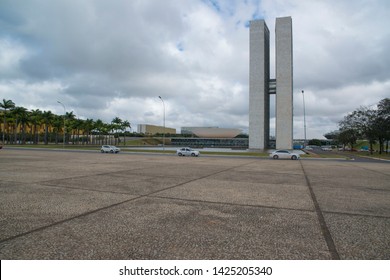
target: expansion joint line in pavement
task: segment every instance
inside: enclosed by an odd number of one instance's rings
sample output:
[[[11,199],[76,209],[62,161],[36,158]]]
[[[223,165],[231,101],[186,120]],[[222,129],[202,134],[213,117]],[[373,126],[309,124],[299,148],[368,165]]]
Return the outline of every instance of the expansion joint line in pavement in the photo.
[[[99,212],[103,210],[109,209],[123,204],[153,195],[157,193],[171,189],[188,183],[206,178],[227,171],[253,163],[254,162],[250,162],[241,165],[228,168],[229,169],[220,170],[211,174],[208,174],[204,176],[187,181],[179,184],[162,189],[146,194],[137,196],[123,201],[90,211],[62,220],[40,227],[12,236],[0,240],[0,244],[12,240],[37,232],[47,229],[51,227],[59,225],[67,222],[93,214]]]
[[[40,231],[47,229],[54,226],[59,225],[72,220],[90,215],[100,211],[108,209],[131,201],[139,198],[140,197],[136,197],[130,199],[113,204],[100,208],[83,213],[76,216],[75,216],[62,220],[40,227],[33,229],[29,231],[25,232],[12,236],[8,237],[4,239],[0,240],[0,244],[1,244],[8,241],[34,233]]]
[[[322,212],[314,192],[309,179],[307,175],[303,166],[302,162],[300,160],[300,164],[306,181],[308,186],[309,190],[315,209],[322,233],[327,245],[329,251],[331,255],[332,259],[337,260],[341,259],[340,258],[333,239],[331,234],[329,230]]]
[[[375,170],[374,170],[367,168],[361,166],[357,164],[351,164],[354,166],[361,169],[375,173],[383,175],[388,176],[390,177],[390,174]]]

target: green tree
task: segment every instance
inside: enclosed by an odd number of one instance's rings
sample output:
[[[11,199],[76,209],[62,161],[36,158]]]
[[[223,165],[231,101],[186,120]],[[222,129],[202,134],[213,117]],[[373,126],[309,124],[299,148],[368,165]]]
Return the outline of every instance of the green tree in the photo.
[[[73,126],[76,132],[75,134],[76,134],[74,138],[73,139],[73,143],[77,142],[77,144],[80,144],[80,132],[83,128],[84,124],[84,121],[80,119],[75,119],[73,122]]]
[[[45,126],[44,143],[46,145],[48,145],[49,140],[48,138],[48,134],[49,126],[51,126],[52,122],[54,118],[54,117],[53,113],[49,110],[50,111],[44,111],[42,114],[42,118]]]
[[[102,132],[104,136],[104,144],[112,144],[111,141],[110,137],[110,135],[111,137],[110,132],[112,132],[113,126],[112,124],[104,123],[103,122],[102,131]]]
[[[17,106],[19,107],[14,107],[11,111],[13,117],[15,121],[14,126],[14,140],[17,144],[19,139],[20,143],[25,142],[25,128],[28,118],[27,113],[27,109],[23,107]],[[19,131],[19,138],[18,135],[18,129]]]
[[[115,131],[116,135],[115,137],[114,135],[115,141],[115,145],[117,144],[116,142],[118,138],[118,142],[119,144],[119,139],[118,130],[120,130],[122,125],[122,121],[119,117],[115,117],[112,121],[111,123],[112,125],[112,130]]]
[[[19,139],[21,144],[26,144],[26,126],[30,125],[29,124],[30,118],[30,114],[27,110],[28,109],[24,108],[25,110],[21,112],[19,120],[20,126],[20,137]]]
[[[324,137],[329,140],[337,140],[337,139],[339,135],[340,131],[336,130],[334,131],[329,132],[325,134],[324,133]]]
[[[42,121],[42,111],[38,109],[34,109],[36,110],[32,110],[30,114],[30,120],[32,124],[31,134],[31,138],[34,144],[38,144],[39,142],[39,131],[38,126],[40,126]]]
[[[2,108],[4,109],[3,114],[3,125],[2,138],[2,142],[5,143],[5,133],[7,125],[7,110],[9,110],[15,107],[15,103],[10,100],[3,99],[3,100],[0,104],[0,108]]]
[[[66,128],[65,131],[65,140],[66,138],[66,134],[71,135],[70,138],[74,138],[74,134],[73,134],[75,126],[75,122],[74,124],[75,119],[75,115],[72,110],[71,112],[66,112],[65,115]],[[69,142],[71,140],[66,140],[66,142]]]
[[[344,150],[345,148],[345,146],[349,144],[351,147],[351,149],[353,149],[355,144],[356,144],[357,139],[358,139],[356,130],[352,129],[345,129],[340,131],[338,138],[339,143],[343,144]]]
[[[339,125],[341,133],[340,132],[341,142],[345,145],[346,145],[350,144],[351,148],[352,149],[353,149],[356,142],[359,137],[362,137],[362,133],[360,125],[358,122],[357,112],[355,111],[345,116],[343,120],[339,122]]]
[[[308,145],[321,146],[321,140],[317,139],[311,139],[310,141],[309,139]]]
[[[383,142],[386,142],[386,152],[387,154],[389,149],[388,145],[390,140],[390,98],[385,98],[378,103],[378,117],[377,124],[380,130],[381,137],[383,137]]]
[[[89,142],[90,136],[95,126],[93,119],[88,119],[84,121],[83,126],[83,135],[86,135],[86,144],[90,143]],[[84,141],[83,142],[84,144]]]
[[[121,124],[124,136],[124,146],[126,143],[126,130],[127,128],[131,129],[131,125],[129,121],[126,120],[121,123]]]
[[[59,132],[62,131],[63,133],[64,125],[64,117],[62,116],[54,115],[52,122],[52,126],[55,134],[55,144],[58,144],[59,142]]]
[[[104,128],[104,124],[102,120],[101,119],[97,119],[94,126],[96,131],[98,134],[98,140],[99,142],[97,143],[101,144],[103,143],[102,139],[102,135],[101,135]]]
[[[374,141],[379,140],[380,143],[383,142],[380,129],[380,124],[378,118],[378,111],[371,109],[363,106],[344,117],[343,121],[340,122],[341,129],[342,131],[346,130],[349,131],[353,130],[356,137],[367,139],[369,141],[370,147],[372,153]]]

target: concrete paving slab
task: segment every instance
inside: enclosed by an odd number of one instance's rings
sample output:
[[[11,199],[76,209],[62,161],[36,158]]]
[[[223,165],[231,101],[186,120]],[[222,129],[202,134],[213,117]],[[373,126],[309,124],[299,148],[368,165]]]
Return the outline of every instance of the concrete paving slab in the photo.
[[[34,150],[11,150],[5,147],[0,152],[0,259],[331,259],[389,259],[390,202],[389,189],[390,164],[386,163],[344,161],[334,160],[305,160],[297,161],[254,158],[212,157],[186,158],[166,155],[114,154]]]
[[[324,177],[338,177],[342,178],[346,176],[351,177],[364,177],[362,176],[358,176],[362,171],[365,174],[379,174],[390,175],[389,167],[389,163],[385,162],[381,162],[377,163],[373,162],[367,163],[359,163],[352,161],[326,161],[322,160],[315,161],[311,160],[309,161],[302,160],[301,162],[303,163],[306,170],[312,175],[320,175]]]
[[[169,163],[163,163],[153,168],[149,168],[141,169],[137,170],[137,174],[142,175],[146,174],[150,176],[168,177],[185,178],[189,180],[194,179],[201,177],[210,175],[223,170],[227,168],[219,165],[199,165],[193,164],[189,161],[184,163],[177,164],[174,157]]]
[[[70,162],[54,162],[49,160],[47,161],[40,161],[34,164],[31,163],[27,164],[17,164],[10,162],[2,168],[2,172],[7,174],[6,178],[10,181],[27,183],[32,182],[39,182],[49,180],[53,178],[59,178],[63,179],[68,178],[83,176],[86,174],[90,176],[103,173],[113,172],[121,170],[128,170],[132,167],[123,167],[123,166],[105,163],[97,164],[78,163],[73,160]],[[139,168],[135,166],[132,168]]]
[[[386,181],[390,176],[385,174],[371,172],[366,170],[356,170],[356,168],[350,167],[348,169],[344,168],[345,172],[339,173],[341,172],[335,171],[330,175],[325,175],[319,171],[315,172],[309,171],[310,175],[310,180],[313,186],[325,184],[334,186],[335,187],[341,186],[346,187],[350,186],[354,188],[361,188],[384,189],[388,189],[390,184]],[[357,176],[357,172],[359,172],[359,176]]]
[[[50,185],[87,190],[92,190],[104,192],[108,192],[138,195],[145,195],[188,181],[188,179],[153,176],[147,176],[136,174],[130,174],[127,170],[125,175],[123,172],[116,172],[106,175],[100,175],[86,176],[56,180],[52,180],[43,182],[44,185]]]
[[[275,171],[272,172],[268,171],[259,170],[258,166],[257,169],[248,171],[240,168],[235,169],[228,172],[223,172],[212,176],[213,179],[234,182],[241,182],[277,184],[283,184],[287,182],[291,185],[306,185],[306,181],[304,176],[302,172],[298,173],[290,174],[282,173]]]
[[[332,184],[323,184],[313,186],[317,199],[320,204],[323,211],[327,211],[347,213],[367,215],[390,217],[390,190],[365,188],[340,185],[336,187]]]
[[[311,212],[291,211],[276,209],[220,205],[182,201],[173,201],[168,199],[144,198],[67,222],[21,238],[0,244],[0,258],[35,259],[276,259],[330,259],[329,254],[320,233],[315,214]]]
[[[390,221],[389,216],[385,217],[379,217],[359,215],[350,215],[329,213],[325,213],[325,217],[341,258],[343,259],[370,260],[390,260]]]
[[[308,210],[315,211],[306,186],[302,185],[276,184],[255,183],[206,179],[202,179],[188,183],[172,189],[160,192],[156,195],[163,197],[168,197],[192,200],[247,205],[253,205],[269,207],[288,208],[300,210]]]
[[[111,193],[91,192],[82,190],[43,186],[38,184],[11,183],[1,181],[0,186],[0,240],[6,239],[38,228],[47,226],[62,220],[68,219],[91,211],[134,198],[135,196]]]
[[[239,167],[236,167],[235,170],[240,171],[247,171],[267,173],[273,174],[277,173],[284,176],[302,174],[301,166],[299,161],[296,161],[284,159],[279,160],[267,159],[262,158],[262,159],[255,160],[252,162]]]
[[[357,166],[352,163],[337,164],[337,167],[332,166],[322,167],[316,163],[309,166],[304,162],[305,169],[309,174],[308,176],[313,189],[321,206],[322,210],[327,211],[351,213],[366,215],[381,216],[390,217],[390,176],[380,171],[372,170],[361,165]],[[326,174],[332,171],[332,175]]]

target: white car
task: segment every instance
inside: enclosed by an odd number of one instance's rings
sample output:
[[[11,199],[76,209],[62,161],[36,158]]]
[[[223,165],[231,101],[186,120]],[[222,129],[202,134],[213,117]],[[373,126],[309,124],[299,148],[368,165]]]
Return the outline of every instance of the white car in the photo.
[[[119,148],[115,146],[107,145],[103,145],[101,148],[101,153],[116,153],[120,152],[120,148]]]
[[[177,150],[176,153],[179,156],[197,156],[195,157],[199,156],[200,152],[187,147],[186,148],[182,148]]]
[[[300,155],[296,153],[291,152],[287,150],[277,150],[273,152],[270,155],[271,158],[276,159],[282,158],[296,160],[300,158]]]

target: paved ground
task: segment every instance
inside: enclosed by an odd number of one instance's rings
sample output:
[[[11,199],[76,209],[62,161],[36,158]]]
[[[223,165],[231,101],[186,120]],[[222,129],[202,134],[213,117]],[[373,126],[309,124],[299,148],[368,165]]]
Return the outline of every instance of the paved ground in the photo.
[[[302,160],[298,161],[249,158],[202,157],[196,158],[153,155],[119,154],[18,150],[2,149],[0,155],[0,259],[339,259],[390,259],[390,166],[388,162],[368,163],[340,160]]]

